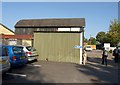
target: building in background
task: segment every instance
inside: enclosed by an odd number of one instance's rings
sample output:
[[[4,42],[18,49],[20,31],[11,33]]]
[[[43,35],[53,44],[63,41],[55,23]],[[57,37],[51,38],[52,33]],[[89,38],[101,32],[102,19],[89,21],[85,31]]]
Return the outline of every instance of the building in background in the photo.
[[[110,43],[104,43],[104,46],[105,50],[110,51]]]
[[[15,33],[21,35],[26,34],[24,35],[28,34],[33,35],[34,31],[78,31],[82,30],[79,28],[84,28],[85,23],[85,19],[83,18],[59,18],[57,19],[31,19],[21,20],[16,23],[15,28]]]
[[[15,28],[15,33],[18,35],[25,35],[23,34],[29,35],[33,35],[34,37],[33,36],[34,41],[33,45],[38,51],[39,55],[39,59],[42,60],[56,61],[61,62],[69,62],[82,64],[82,57],[83,39],[85,23],[85,19],[83,18],[60,18],[58,19],[33,19],[21,20],[16,23]]]
[[[32,46],[33,40],[33,36],[31,35],[6,35],[2,34],[1,36],[3,40],[2,43],[2,44],[9,45],[19,45]]]
[[[31,35],[17,35],[13,32],[15,31],[13,31],[4,25],[0,23],[0,44],[9,45],[27,45],[32,46],[32,44],[33,36]]]
[[[15,35],[14,31],[13,31],[4,25],[0,23],[0,44],[8,44],[8,40],[4,39],[3,36],[4,35],[13,35],[11,36]]]
[[[11,35],[15,35],[14,31],[13,31],[4,25],[0,23],[0,34]]]

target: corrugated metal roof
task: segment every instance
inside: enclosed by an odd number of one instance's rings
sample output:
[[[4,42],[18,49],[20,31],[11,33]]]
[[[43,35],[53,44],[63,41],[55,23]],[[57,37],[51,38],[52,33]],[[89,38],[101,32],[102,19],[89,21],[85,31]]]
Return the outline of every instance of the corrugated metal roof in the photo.
[[[16,23],[15,28],[20,27],[18,28],[23,27],[85,27],[85,18],[60,18],[56,19],[31,19],[21,20]]]

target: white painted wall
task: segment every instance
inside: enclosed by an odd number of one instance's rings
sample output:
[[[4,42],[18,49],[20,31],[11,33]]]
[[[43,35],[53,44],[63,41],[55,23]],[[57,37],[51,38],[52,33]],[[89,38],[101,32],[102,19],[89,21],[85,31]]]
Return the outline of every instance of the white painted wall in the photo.
[[[58,28],[58,31],[70,31],[70,28]]]
[[[8,44],[11,45],[17,45],[17,41],[15,40],[11,41],[9,41]]]
[[[58,28],[58,31],[80,31],[80,28]]]
[[[32,40],[22,40],[22,45],[28,46],[32,46]]]
[[[4,26],[0,25],[0,34],[13,35],[14,35],[14,33],[10,31],[6,28]]]
[[[82,48],[80,48],[80,64],[82,64],[82,55],[83,51],[82,53],[83,43],[83,32],[81,32],[80,35],[80,46],[82,46]]]
[[[110,43],[104,43],[104,46],[105,50],[109,51],[110,49]]]
[[[80,31],[80,28],[71,28],[71,31]]]

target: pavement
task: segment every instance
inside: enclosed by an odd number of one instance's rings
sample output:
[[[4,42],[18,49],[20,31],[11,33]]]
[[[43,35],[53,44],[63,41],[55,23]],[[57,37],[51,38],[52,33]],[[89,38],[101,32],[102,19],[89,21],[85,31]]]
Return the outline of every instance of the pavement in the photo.
[[[99,83],[110,83],[108,84],[115,83],[119,83],[119,71],[118,63],[114,63],[112,57],[110,58],[108,58],[108,66],[102,65],[101,63],[101,59],[100,57],[90,56],[88,58],[88,61],[86,65],[81,65],[73,63],[58,62],[46,61],[41,61],[30,63],[23,67],[14,69],[13,68],[12,72],[8,73],[7,74],[4,78],[3,76],[3,83],[55,83],[86,83],[90,84]],[[97,54],[101,52],[96,53]],[[90,55],[89,52],[88,54]]]

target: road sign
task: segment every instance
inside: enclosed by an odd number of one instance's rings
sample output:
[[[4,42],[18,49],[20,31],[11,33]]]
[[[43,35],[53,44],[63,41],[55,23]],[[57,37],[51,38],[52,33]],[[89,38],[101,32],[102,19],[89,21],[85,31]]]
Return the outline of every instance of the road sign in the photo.
[[[78,49],[83,47],[81,46],[77,45],[73,47],[76,48]]]

